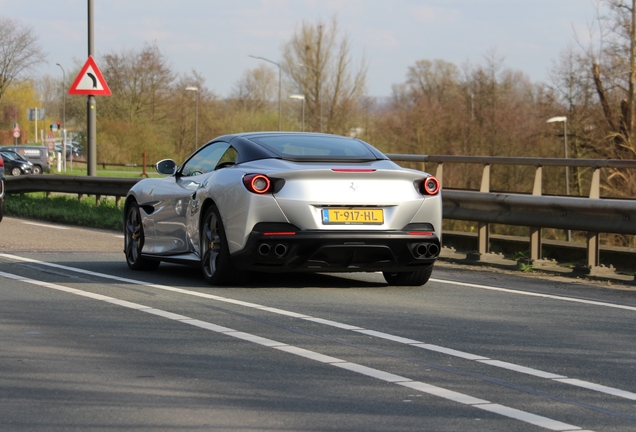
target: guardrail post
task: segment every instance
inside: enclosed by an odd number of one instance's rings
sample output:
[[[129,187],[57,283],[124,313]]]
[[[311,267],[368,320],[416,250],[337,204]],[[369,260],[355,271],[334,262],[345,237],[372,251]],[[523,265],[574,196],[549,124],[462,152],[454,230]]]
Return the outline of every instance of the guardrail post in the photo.
[[[489,223],[479,222],[478,225],[478,251],[480,255],[485,254],[489,252],[489,240],[490,234]],[[482,179],[481,183],[480,192],[485,193],[490,192],[490,165],[486,164],[483,168]]]
[[[435,175],[439,182],[441,187],[443,184],[443,163],[439,162],[437,166]]]
[[[96,195],[96,205],[99,206],[101,202],[101,195]]]
[[[121,197],[122,196],[116,196],[115,199],[116,208],[119,208],[120,207]]]
[[[591,269],[600,265],[600,261],[599,232],[587,232],[587,266]]]
[[[600,247],[599,238],[600,236],[598,232],[587,232],[587,266],[591,269],[600,265]],[[600,168],[595,166],[593,173],[589,198],[592,199],[600,199]]]
[[[142,157],[143,161],[142,166],[142,172],[140,175],[140,177],[145,176],[147,179],[149,176],[146,171],[146,163],[147,165],[146,158],[146,152],[142,153]]]
[[[542,250],[541,227],[530,227],[530,259],[533,261],[540,260],[542,257]],[[536,168],[532,196],[542,196],[542,166],[537,166]]]

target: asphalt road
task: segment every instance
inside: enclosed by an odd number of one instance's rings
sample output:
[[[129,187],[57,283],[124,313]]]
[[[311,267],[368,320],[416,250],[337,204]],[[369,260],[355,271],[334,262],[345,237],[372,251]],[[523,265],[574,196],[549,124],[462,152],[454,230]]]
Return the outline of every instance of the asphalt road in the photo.
[[[207,287],[197,269],[163,264],[154,272],[132,272],[126,266],[122,250],[123,239],[118,233],[78,229],[6,218],[0,224],[0,431],[210,431],[546,431],[636,431],[636,291],[560,278],[536,277],[439,264],[427,286],[416,288],[387,286],[380,274],[258,276],[242,288]]]

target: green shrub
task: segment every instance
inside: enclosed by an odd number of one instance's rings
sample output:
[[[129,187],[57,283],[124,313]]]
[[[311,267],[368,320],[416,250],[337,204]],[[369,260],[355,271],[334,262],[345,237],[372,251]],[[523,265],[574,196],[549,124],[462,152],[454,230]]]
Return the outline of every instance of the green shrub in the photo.
[[[21,195],[17,194],[7,195],[5,199],[5,215],[48,221],[69,225],[122,231],[123,208],[117,208],[114,199],[102,199],[98,206],[94,197],[84,197],[80,202],[75,195],[55,195],[47,198],[45,193],[39,192]]]

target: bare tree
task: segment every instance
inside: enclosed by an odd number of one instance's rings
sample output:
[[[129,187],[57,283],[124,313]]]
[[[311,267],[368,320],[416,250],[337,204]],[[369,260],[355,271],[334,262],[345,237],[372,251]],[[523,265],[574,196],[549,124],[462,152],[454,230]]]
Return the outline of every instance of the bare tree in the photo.
[[[420,60],[416,62],[414,66],[409,66],[407,74],[407,84],[411,92],[412,97],[416,98],[425,97],[430,104],[435,99],[440,103],[455,89],[460,77],[459,70],[455,64],[442,60]]]
[[[597,24],[600,32],[597,48],[592,45],[584,48],[605,122],[606,135],[614,146],[603,150],[605,157],[626,158],[636,158],[636,125],[634,120],[636,113],[636,0],[603,0],[602,4],[608,9],[605,13],[598,12]]]
[[[328,25],[320,20],[315,24],[304,22],[284,48],[284,69],[289,76],[295,91],[305,95],[306,117],[310,125],[308,129],[316,131],[321,129],[326,132],[345,133],[354,125],[352,121],[357,111],[359,99],[364,95],[366,82],[367,63],[363,58],[355,71],[353,65],[351,41],[347,34],[341,35],[335,16]]]
[[[265,65],[261,65],[256,68],[245,71],[241,79],[235,84],[230,96],[233,99],[237,101],[242,108],[261,110],[274,98],[277,90],[277,78],[276,74],[272,68]]]
[[[576,60],[577,68],[560,74],[561,83],[567,83],[567,74],[574,78],[574,96],[577,92],[587,97],[590,88],[596,97],[591,103],[586,100],[570,106],[569,118],[576,120],[578,115],[580,123],[572,122],[575,139],[567,141],[577,143],[576,154],[599,158],[632,159],[636,157],[636,0],[599,0],[595,26],[590,27],[591,42],[587,44],[579,43],[581,49]],[[613,195],[633,197],[636,192],[636,174],[629,170],[610,169],[605,171],[601,187]],[[568,138],[572,135],[568,127]],[[576,174],[580,185],[580,175]]]
[[[147,45],[139,51],[131,50],[125,50],[118,54],[114,53],[105,55],[103,59],[105,63],[103,70],[104,77],[113,93],[112,97],[103,102],[101,111],[107,116],[135,123],[143,122],[156,123],[164,121],[172,112],[168,103],[172,84],[175,76],[165,57],[156,45]]]
[[[45,62],[46,55],[42,50],[32,29],[11,18],[0,17],[0,101],[13,80],[20,76],[21,74],[32,70],[38,64]]]

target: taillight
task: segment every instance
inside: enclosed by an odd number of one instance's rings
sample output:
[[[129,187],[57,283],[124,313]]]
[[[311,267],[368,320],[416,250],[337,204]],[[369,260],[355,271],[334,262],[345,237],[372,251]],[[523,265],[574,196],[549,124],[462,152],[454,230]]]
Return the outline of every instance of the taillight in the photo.
[[[271,182],[269,178],[265,175],[261,174],[251,174],[244,176],[243,181],[248,190],[254,193],[261,194],[267,193],[271,188]]]
[[[441,186],[437,178],[433,176],[429,176],[424,179],[421,185],[421,192],[426,195],[435,195],[441,190]]]
[[[4,163],[2,157],[0,157],[0,167],[3,167],[4,165]]]

